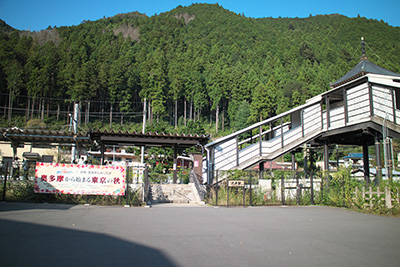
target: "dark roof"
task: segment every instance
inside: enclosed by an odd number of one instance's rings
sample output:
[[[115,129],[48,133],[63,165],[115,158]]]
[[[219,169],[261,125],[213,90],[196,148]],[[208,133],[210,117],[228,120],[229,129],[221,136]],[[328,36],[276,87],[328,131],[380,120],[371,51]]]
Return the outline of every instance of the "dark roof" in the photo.
[[[180,147],[189,147],[200,144],[205,145],[209,141],[210,137],[209,135],[204,135],[178,134],[150,132],[145,133],[137,132],[122,132],[120,131],[116,132],[111,130],[109,131],[94,131],[89,134],[92,140],[97,140],[104,143],[109,144],[129,145],[142,146],[154,146],[171,147],[175,146]]]
[[[36,129],[20,129],[15,127],[13,128],[0,128],[0,141],[5,141],[19,143],[21,144],[26,142],[29,143],[71,143],[90,144],[95,141],[98,141],[105,144],[113,144],[139,146],[152,146],[175,147],[186,148],[200,144],[205,145],[211,137],[207,135],[176,134],[154,133],[150,132],[146,133],[136,132],[116,132],[112,130],[108,131],[91,131],[88,133],[81,132],[74,134],[69,131],[55,131]]]
[[[390,71],[379,66],[373,63],[366,58],[363,58],[355,67],[338,80],[332,84],[331,85],[332,89],[357,78],[365,75],[369,73],[376,74],[391,76],[395,76],[400,77],[400,74]]]
[[[17,143],[23,143],[27,142],[38,143],[82,143],[89,144],[90,140],[86,133],[80,133],[74,134],[69,131],[56,131],[37,129],[22,129],[15,127],[11,128],[0,128],[0,141],[9,141]]]

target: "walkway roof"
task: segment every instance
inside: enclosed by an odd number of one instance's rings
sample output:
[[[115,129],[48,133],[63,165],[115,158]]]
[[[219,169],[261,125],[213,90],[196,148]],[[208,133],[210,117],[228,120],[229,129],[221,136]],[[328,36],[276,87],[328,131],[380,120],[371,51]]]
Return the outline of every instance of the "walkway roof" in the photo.
[[[56,143],[60,144],[73,143],[78,143],[81,145],[89,145],[95,142],[111,145],[153,146],[186,148],[200,144],[205,145],[210,138],[208,135],[195,135],[155,133],[128,132],[116,132],[112,130],[108,131],[91,131],[87,133],[81,132],[74,134],[69,131],[54,131],[38,129],[22,129],[16,127],[12,128],[0,128],[0,141],[4,141],[16,143]]]

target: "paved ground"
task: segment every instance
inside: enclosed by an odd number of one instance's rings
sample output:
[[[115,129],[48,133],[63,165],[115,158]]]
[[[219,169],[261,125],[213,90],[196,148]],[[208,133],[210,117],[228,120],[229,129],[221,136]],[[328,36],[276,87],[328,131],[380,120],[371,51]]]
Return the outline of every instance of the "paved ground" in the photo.
[[[0,266],[400,266],[400,218],[382,217],[357,213],[337,208],[321,207],[272,207],[230,208],[166,206],[154,206],[150,208],[133,208],[90,206],[77,206],[53,204],[4,203],[0,204]]]

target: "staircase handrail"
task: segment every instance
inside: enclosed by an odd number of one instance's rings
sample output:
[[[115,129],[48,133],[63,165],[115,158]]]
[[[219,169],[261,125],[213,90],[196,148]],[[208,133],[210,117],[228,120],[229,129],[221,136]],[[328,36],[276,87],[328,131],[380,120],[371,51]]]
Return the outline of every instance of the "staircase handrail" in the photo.
[[[191,180],[194,184],[199,196],[201,201],[203,201],[205,197],[206,193],[206,189],[200,184],[200,178],[202,181],[202,177],[199,175],[192,169],[190,172],[190,182]]]
[[[319,96],[314,97],[304,104],[287,111],[269,118],[263,121],[257,123],[248,127],[235,132],[226,136],[213,141],[204,146],[206,147],[210,147],[224,142],[233,138],[234,138],[239,135],[260,127],[266,125],[268,125],[272,122],[285,117],[293,113],[297,112],[315,104],[321,101],[322,95],[317,95]]]

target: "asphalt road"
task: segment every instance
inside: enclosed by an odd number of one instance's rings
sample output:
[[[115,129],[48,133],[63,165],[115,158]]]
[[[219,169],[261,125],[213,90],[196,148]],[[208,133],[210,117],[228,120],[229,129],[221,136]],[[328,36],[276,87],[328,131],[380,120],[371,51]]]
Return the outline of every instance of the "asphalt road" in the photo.
[[[232,208],[157,206],[150,208],[134,208],[48,204],[4,203],[0,204],[0,266],[248,266],[400,266],[400,218],[384,217],[357,213],[338,208],[322,207],[266,207]]]

